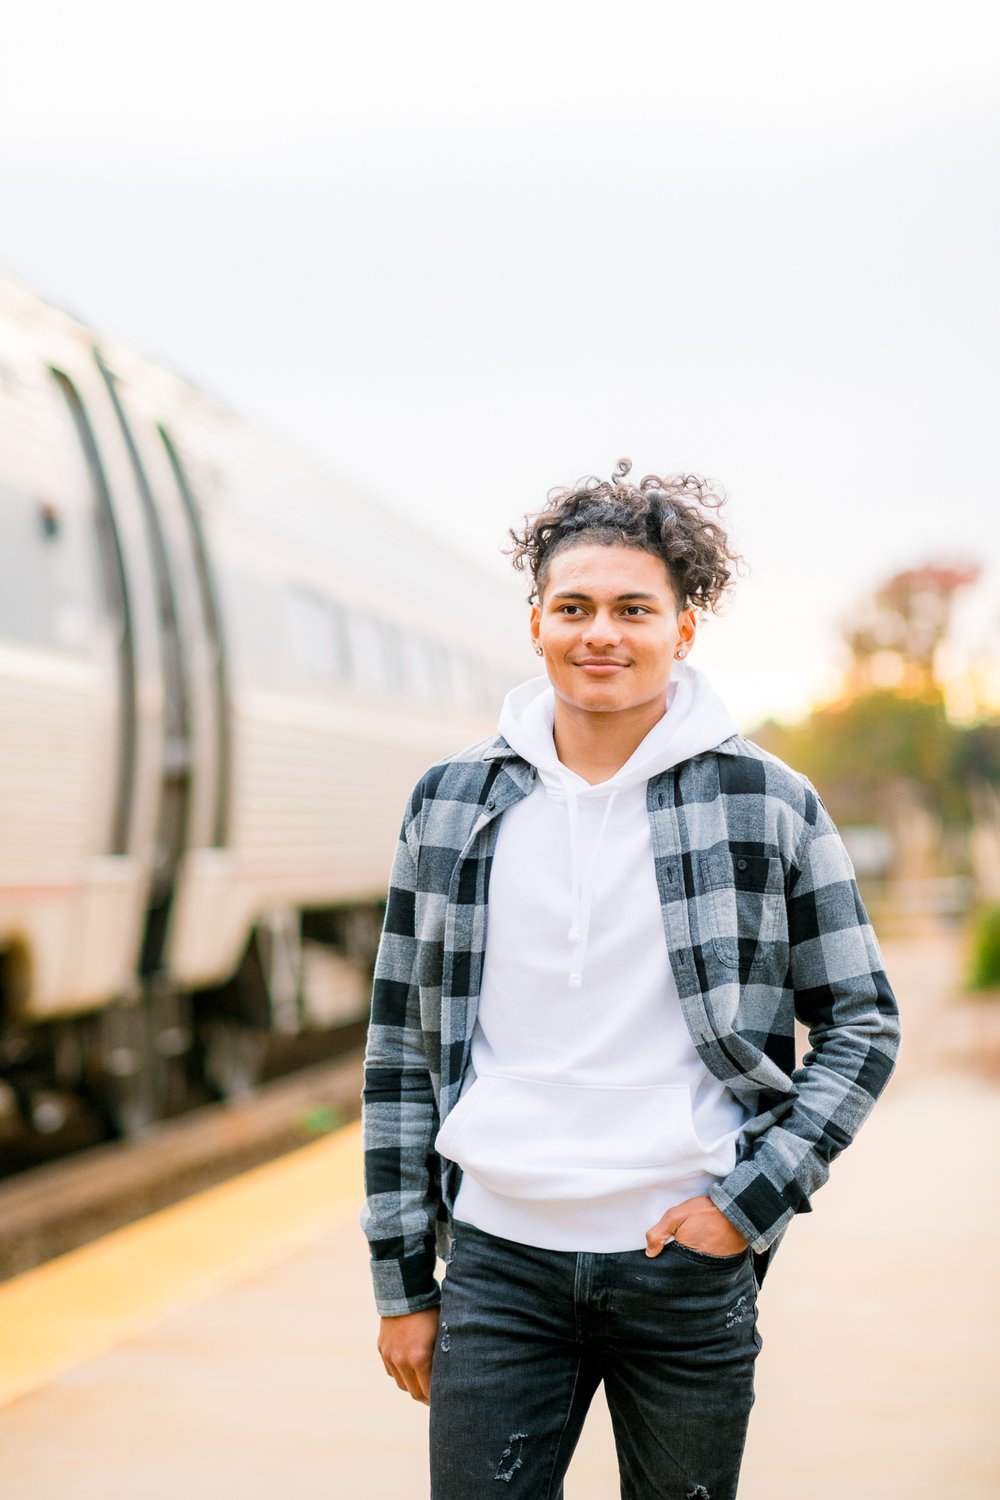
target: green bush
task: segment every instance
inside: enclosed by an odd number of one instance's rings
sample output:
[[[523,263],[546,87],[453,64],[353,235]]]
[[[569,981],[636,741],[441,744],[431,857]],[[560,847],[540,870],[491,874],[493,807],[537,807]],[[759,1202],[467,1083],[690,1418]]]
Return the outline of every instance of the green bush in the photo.
[[[1000,986],[1000,906],[993,906],[982,911],[975,920],[973,935],[970,986],[974,989],[987,989]]]
[[[340,1129],[345,1123],[345,1115],[333,1104],[316,1104],[300,1115],[296,1123],[298,1132],[306,1136],[319,1136],[332,1133]]]

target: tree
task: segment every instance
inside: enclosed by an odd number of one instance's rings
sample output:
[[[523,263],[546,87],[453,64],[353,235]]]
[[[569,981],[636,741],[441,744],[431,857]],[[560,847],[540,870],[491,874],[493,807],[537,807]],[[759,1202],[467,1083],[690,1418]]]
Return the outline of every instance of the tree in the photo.
[[[769,720],[754,735],[768,749],[806,773],[816,784],[836,821],[891,825],[916,798],[924,808],[933,810],[946,828],[966,828],[973,818],[976,789],[984,784],[1000,786],[1000,722],[963,727],[948,720],[942,687],[935,672],[938,652],[946,636],[957,592],[978,579],[981,569],[972,562],[937,562],[893,574],[853,615],[843,634],[850,658],[841,695],[835,702],[818,708],[798,723],[787,727]]]
[[[877,823],[885,821],[888,795],[901,783],[918,786],[940,810],[946,822],[962,822],[968,819],[968,789],[952,777],[958,760],[963,731],[948,722],[942,697],[908,697],[886,690],[875,690],[814,710],[806,719],[791,727],[768,722],[755,735],[762,745],[804,772],[817,785],[835,821]]]
[[[931,702],[941,693],[935,670],[937,652],[947,633],[957,592],[978,580],[981,570],[978,564],[970,562],[937,562],[896,573],[878,588],[870,602],[845,627],[844,634],[851,658],[844,694],[851,699],[878,689],[892,689],[908,697],[925,697]]]

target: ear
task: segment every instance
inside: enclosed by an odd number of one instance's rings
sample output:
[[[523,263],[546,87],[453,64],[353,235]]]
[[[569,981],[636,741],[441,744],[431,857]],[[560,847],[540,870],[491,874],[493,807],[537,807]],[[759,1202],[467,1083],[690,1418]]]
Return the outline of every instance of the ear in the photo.
[[[678,617],[678,633],[679,637],[678,644],[684,647],[685,653],[689,652],[694,642],[697,630],[697,615],[693,609],[685,609]]]
[[[533,647],[537,647],[541,644],[540,639],[541,612],[538,605],[532,605],[530,616],[530,634]]]

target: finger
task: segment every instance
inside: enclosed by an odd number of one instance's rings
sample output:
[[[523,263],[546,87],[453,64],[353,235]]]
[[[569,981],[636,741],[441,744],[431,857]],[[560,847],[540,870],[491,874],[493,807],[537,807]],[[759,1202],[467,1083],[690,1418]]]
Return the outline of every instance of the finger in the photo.
[[[405,1391],[407,1388],[404,1380],[401,1374],[393,1362],[389,1359],[383,1356],[383,1364],[386,1372],[394,1381],[400,1389]]]
[[[405,1387],[412,1398],[422,1404],[429,1405],[429,1366],[426,1377],[420,1368],[410,1366],[405,1368],[403,1372],[406,1383]]]
[[[429,1365],[426,1371],[405,1363],[398,1364],[383,1358],[383,1363],[399,1388],[409,1394],[412,1398],[425,1404],[429,1404]]]
[[[677,1226],[673,1226],[665,1220],[661,1220],[658,1224],[647,1230],[645,1237],[647,1246],[645,1254],[649,1257],[654,1257],[660,1253],[664,1247],[675,1235]]]
[[[416,1371],[419,1383],[420,1394],[416,1399],[429,1406],[430,1402],[431,1364],[429,1360]]]

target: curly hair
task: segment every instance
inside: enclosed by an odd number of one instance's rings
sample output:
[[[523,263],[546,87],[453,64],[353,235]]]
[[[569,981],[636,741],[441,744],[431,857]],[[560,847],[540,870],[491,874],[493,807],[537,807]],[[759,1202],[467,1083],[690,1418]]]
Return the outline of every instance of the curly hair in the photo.
[[[540,603],[553,557],[576,544],[623,545],[652,553],[664,561],[680,611],[688,607],[716,611],[743,559],[730,549],[724,528],[706,512],[717,511],[727,502],[724,489],[695,474],[646,475],[636,485],[627,480],[632,460],[619,459],[610,482],[589,475],[570,487],[554,488],[547,493],[548,508],[533,516],[526,516],[523,530],[509,529],[514,546],[505,550],[518,570],[531,572],[530,602]]]

